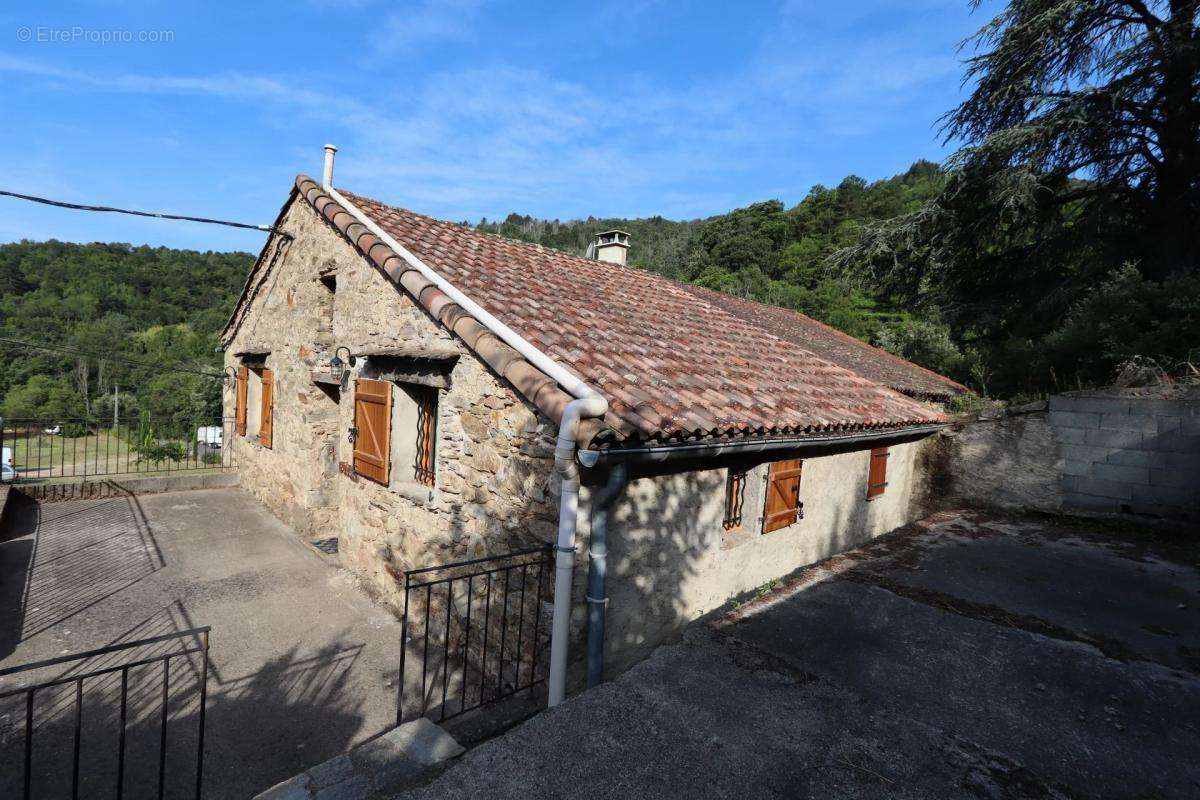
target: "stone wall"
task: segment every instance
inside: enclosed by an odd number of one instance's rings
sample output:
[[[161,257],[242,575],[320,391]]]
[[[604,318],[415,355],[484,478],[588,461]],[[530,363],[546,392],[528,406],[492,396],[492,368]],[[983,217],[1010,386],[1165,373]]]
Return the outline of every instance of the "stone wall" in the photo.
[[[926,455],[934,481],[932,504],[943,505],[962,503],[1057,512],[1063,508],[1061,479],[1063,460],[1043,402],[1006,411],[1000,410],[969,421],[959,421],[928,441]]]
[[[968,503],[1056,512],[1130,513],[1179,520],[1200,519],[1200,396],[1171,390],[1136,389],[1075,392],[1052,396],[1048,402],[992,411],[970,421],[961,421],[931,440],[928,455],[940,504]]]
[[[1049,418],[1063,456],[1062,496],[1066,507],[1098,512],[1146,514],[1181,520],[1200,519],[1200,397],[1141,396],[1133,392],[1083,392],[1051,397]]]
[[[338,537],[341,560],[386,602],[397,600],[396,576],[406,569],[502,552],[551,539],[556,528],[557,490],[551,475],[555,426],[491,372],[404,293],[371,266],[301,199],[292,204],[281,225],[295,237],[254,295],[251,310],[226,351],[226,365],[238,366],[237,352],[267,352],[266,365],[274,371],[273,447],[260,446],[252,413],[247,438],[235,437],[232,444],[242,483],[288,524],[312,538]],[[313,381],[311,372],[325,364],[338,346],[357,354],[402,346],[458,355],[449,377],[450,389],[439,391],[435,487],[395,481],[387,487],[351,474],[352,450],[348,433],[353,424],[353,381],[376,375],[371,358],[358,358],[341,391]],[[233,414],[233,388],[226,390],[226,414]]]

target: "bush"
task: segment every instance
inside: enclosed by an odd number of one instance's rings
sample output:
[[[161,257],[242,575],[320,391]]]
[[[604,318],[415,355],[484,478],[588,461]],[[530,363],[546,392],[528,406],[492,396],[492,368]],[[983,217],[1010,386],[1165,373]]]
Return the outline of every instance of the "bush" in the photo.
[[[86,436],[90,433],[86,425],[79,423],[70,423],[62,425],[61,434],[64,438],[78,438]]]
[[[947,375],[962,375],[965,359],[961,351],[951,338],[949,328],[942,324],[926,320],[907,318],[881,328],[874,337],[876,345],[892,353],[939,373]]]
[[[222,454],[218,453],[210,452],[204,454],[202,457],[202,464],[213,466],[219,466],[223,464],[223,459]]]
[[[169,460],[176,462],[183,460],[186,456],[185,448],[182,444],[175,442],[162,443],[152,442],[142,444],[135,448],[141,460],[156,462]]]
[[[979,414],[995,405],[994,401],[973,392],[954,395],[946,404],[946,411],[952,414],[974,416]]]
[[[1135,265],[1127,264],[1112,272],[1073,307],[1064,324],[1046,338],[1046,352],[1052,366],[1060,377],[1066,376],[1065,384],[1107,384],[1122,366],[1137,359],[1151,359],[1168,373],[1175,373],[1192,358],[1200,338],[1200,273],[1177,275],[1160,282],[1146,279]]]

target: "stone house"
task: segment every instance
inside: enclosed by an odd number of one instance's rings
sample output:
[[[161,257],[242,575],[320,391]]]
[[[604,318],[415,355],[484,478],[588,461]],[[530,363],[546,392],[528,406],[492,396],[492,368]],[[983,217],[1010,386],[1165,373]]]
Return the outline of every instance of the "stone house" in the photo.
[[[588,630],[592,680],[605,656],[609,673],[636,660],[687,622],[754,588],[918,517],[925,488],[920,442],[945,421],[936,405],[964,387],[791,311],[768,307],[676,282],[623,265],[628,234],[606,231],[590,260],[439,221],[331,187],[329,161],[324,182],[298,177],[221,339],[230,380],[224,402],[240,433],[232,442],[243,485],[292,527],[315,537],[338,537],[340,558],[384,601],[394,601],[406,570],[556,541],[559,556],[551,698],[569,639]]]

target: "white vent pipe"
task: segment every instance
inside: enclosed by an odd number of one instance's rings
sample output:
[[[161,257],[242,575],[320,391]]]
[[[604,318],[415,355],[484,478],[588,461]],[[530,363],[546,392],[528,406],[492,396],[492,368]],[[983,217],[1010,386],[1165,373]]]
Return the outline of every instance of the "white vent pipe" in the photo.
[[[324,147],[324,159],[323,168],[322,187],[327,190],[332,189],[332,184],[335,154],[338,148],[332,144],[326,144]]]
[[[580,378],[544,353],[468,297],[419,259],[327,183],[323,189],[361,224],[476,320],[576,398],[566,405],[560,424],[555,453],[555,469],[561,479],[559,524],[556,547],[555,597],[552,624],[550,671],[548,682],[549,706],[558,705],[565,697],[566,674],[576,532],[578,513],[579,471],[575,458],[578,426],[582,418],[601,418],[608,412],[607,400]],[[331,177],[331,153],[326,148],[327,177]]]

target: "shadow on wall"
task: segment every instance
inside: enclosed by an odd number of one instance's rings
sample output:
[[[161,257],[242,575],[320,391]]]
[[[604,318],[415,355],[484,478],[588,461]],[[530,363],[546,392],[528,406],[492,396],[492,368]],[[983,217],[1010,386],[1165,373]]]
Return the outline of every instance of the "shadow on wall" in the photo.
[[[614,510],[609,533],[609,566],[605,661],[605,678],[643,658],[664,639],[671,637],[690,618],[683,594],[687,585],[702,573],[701,565],[714,532],[703,528],[704,510],[691,503],[717,496],[725,482],[725,470],[711,470],[640,481],[635,473]],[[648,532],[633,539],[621,534],[633,530]],[[674,491],[657,491],[663,481],[667,481]],[[749,502],[744,512],[752,513]]]
[[[921,486],[908,484],[921,478],[919,458],[906,448],[903,462],[894,465],[896,486],[876,502],[865,499],[869,452],[848,450],[806,456],[799,492],[805,515],[794,525],[764,534],[761,517],[766,486],[766,462],[731,463],[673,475],[635,474],[611,524],[605,667],[608,678],[649,655],[654,647],[677,638],[687,624],[754,595],[758,590],[906,523],[921,506]],[[723,530],[727,469],[750,469],[743,508],[743,529],[729,533]]]
[[[956,505],[983,505],[1014,509],[1033,509],[1050,512],[1062,511],[1063,504],[1061,481],[1063,466],[1061,451],[1045,410],[955,423],[951,428],[931,437],[922,452],[930,478],[928,508],[946,508]]]

